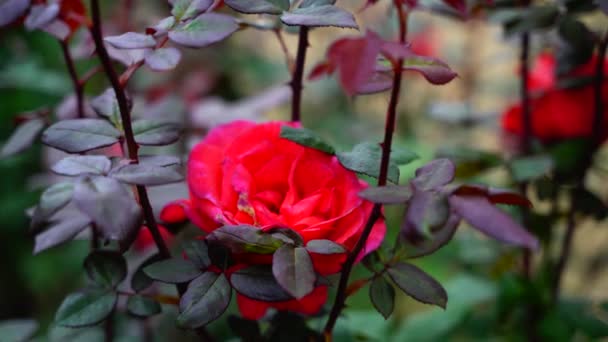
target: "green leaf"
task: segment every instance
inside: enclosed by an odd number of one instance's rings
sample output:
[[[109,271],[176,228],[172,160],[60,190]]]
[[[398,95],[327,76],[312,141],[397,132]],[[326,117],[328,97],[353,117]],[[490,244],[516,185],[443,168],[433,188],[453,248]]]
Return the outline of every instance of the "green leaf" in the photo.
[[[234,334],[239,337],[244,341],[262,341],[263,339],[258,321],[252,320],[247,319],[232,315],[230,315],[227,320],[229,327]]]
[[[384,276],[380,276],[373,279],[369,289],[369,296],[372,303],[378,312],[386,319],[390,317],[394,310],[395,300],[395,291],[392,285],[386,280]]]
[[[330,5],[334,5],[336,2],[336,0],[303,0],[299,6],[299,8],[303,8],[319,6]]]
[[[353,15],[349,12],[341,8],[331,5],[323,5],[321,6],[317,6],[302,8],[298,8],[290,12],[284,12],[280,18],[283,23],[290,26],[324,27],[330,26],[344,28],[351,28],[358,29],[357,23]]]
[[[388,273],[390,277],[400,289],[413,298],[423,303],[436,305],[445,309],[447,302],[447,294],[444,288],[434,279],[417,267],[411,264],[403,263],[398,263],[388,268]]]
[[[597,317],[597,312],[593,305],[593,304],[580,300],[562,300],[558,305],[558,312],[562,319],[570,325],[590,338],[595,340],[608,337],[608,323]]]
[[[284,11],[288,10],[290,6],[290,0],[225,0],[225,4],[227,5],[236,11],[243,13],[250,14],[280,14]]]
[[[270,302],[277,302],[290,300],[294,298],[286,292],[278,283],[273,274],[272,268],[266,265],[257,265],[241,269],[235,272],[231,275],[230,282],[235,290],[246,297],[256,300]]]
[[[451,159],[456,165],[456,177],[465,178],[469,178],[477,175],[482,172],[502,164],[502,157],[498,154],[476,149],[461,147],[455,148],[443,148],[437,153],[437,157]]]
[[[30,341],[38,329],[39,325],[36,321],[23,319],[24,320],[14,320],[0,321],[0,336],[3,341],[12,342],[23,342]]]
[[[510,168],[514,181],[519,182],[534,180],[547,175],[553,169],[554,165],[553,161],[550,156],[540,155],[536,156],[525,157],[513,160],[510,163]]]
[[[127,274],[127,265],[125,260],[120,253],[111,251],[98,250],[91,253],[84,261],[84,266],[88,276],[91,280],[97,284],[105,287],[114,288],[123,280],[124,280]]]
[[[194,263],[188,260],[174,258],[157,262],[146,267],[144,269],[145,274],[151,278],[166,283],[180,283],[187,282],[199,276],[202,272]]]
[[[77,176],[85,174],[101,175],[107,173],[111,167],[111,162],[109,158],[105,156],[83,155],[76,155],[64,158],[54,165],[52,166],[51,170],[59,175],[70,176]]]
[[[205,11],[213,4],[213,0],[171,0],[173,7],[171,13],[177,20],[188,20]]]
[[[135,316],[144,318],[152,316],[160,313],[162,309],[159,303],[150,298],[144,297],[140,295],[130,296],[127,302],[127,309],[129,313]]]
[[[337,156],[341,164],[346,168],[352,171],[370,176],[371,177],[378,178],[380,173],[380,164],[382,156],[382,150],[379,144],[365,142],[357,145],[349,152],[338,152]],[[389,163],[388,180],[396,184],[398,183],[399,177],[399,169],[394,163]]]
[[[576,203],[577,209],[581,211],[581,213],[591,216],[596,220],[600,221],[608,217],[608,207],[604,201],[597,195],[590,191],[586,189],[575,189],[572,200]]]
[[[571,139],[554,145],[550,147],[549,152],[554,163],[554,169],[559,174],[572,175],[577,174],[587,157],[587,152],[590,148],[590,144],[588,140],[584,139]]]
[[[342,254],[348,251],[342,246],[330,240],[319,239],[317,240],[310,240],[306,245],[306,249],[308,252],[327,255],[330,254]]]
[[[390,158],[391,162],[397,165],[406,165],[420,158],[416,153],[408,149],[402,148],[398,148],[400,149],[395,149],[391,151],[391,154]]]
[[[505,35],[511,35],[541,29],[550,28],[555,22],[559,14],[559,8],[555,5],[544,5],[542,6],[532,6],[527,8],[521,13],[519,17],[517,16],[505,25]]]
[[[56,324],[67,327],[78,327],[94,325],[106,319],[113,311],[118,298],[117,294],[113,292],[99,291],[93,291],[89,292],[74,293],[67,296],[62,303],[57,312],[55,318]]]
[[[187,47],[198,48],[207,46],[225,39],[237,30],[239,26],[233,18],[229,16],[215,13],[206,13],[201,15],[189,22],[178,26],[169,32],[169,38],[176,43]]]
[[[238,225],[236,226],[224,226],[215,230],[206,237],[208,242],[218,244],[230,249],[234,253],[245,253],[268,254],[274,253],[284,242],[256,227],[248,225]]]
[[[177,324],[182,327],[193,329],[206,325],[220,317],[226,310],[231,300],[232,289],[228,281],[224,275],[211,272],[207,272],[194,280],[189,284],[188,289],[180,300],[180,314],[177,318]]]
[[[300,145],[307,146],[329,154],[335,154],[335,149],[331,145],[326,142],[319,136],[313,131],[305,128],[295,128],[288,126],[282,126],[280,136],[284,138],[294,142]]]
[[[401,204],[406,203],[412,198],[413,194],[411,187],[408,185],[404,186],[394,185],[386,185],[388,186],[376,187],[370,187],[366,189],[359,193],[360,197],[374,203],[385,204]]]
[[[141,119],[143,120],[138,120],[133,123],[133,134],[134,132],[136,142],[141,145],[154,146],[161,146],[170,144],[176,142],[179,138],[181,134],[181,127],[174,123],[155,120]]]
[[[142,263],[138,266],[133,275],[131,279],[131,288],[136,292],[140,292],[152,285],[153,279],[146,275],[144,271],[145,267],[163,259],[161,257],[158,253],[148,258]]]
[[[204,269],[208,268],[211,264],[211,260],[209,256],[209,252],[207,244],[204,240],[191,240],[193,241],[188,241],[183,244],[183,248],[185,253],[189,260],[193,262],[199,269]]]
[[[56,123],[51,126],[44,131],[42,137],[42,142],[47,145],[69,153],[78,153],[112,145],[118,142],[121,134],[117,129],[105,120],[95,119],[74,119],[70,120],[63,120]]]
[[[58,183],[45,190],[41,196],[39,203],[35,209],[30,226],[31,229],[35,230],[38,228],[56,213],[67,205],[71,201],[73,193],[74,187],[73,183]]]
[[[33,119],[21,124],[13,133],[8,140],[2,147],[0,151],[0,158],[5,158],[19,153],[30,147],[34,142],[42,130],[45,126],[43,119]]]
[[[272,271],[278,283],[290,294],[298,300],[309,294],[314,290],[316,278],[312,262],[307,250],[301,247],[294,247],[290,245],[283,245],[273,254],[272,263]]]

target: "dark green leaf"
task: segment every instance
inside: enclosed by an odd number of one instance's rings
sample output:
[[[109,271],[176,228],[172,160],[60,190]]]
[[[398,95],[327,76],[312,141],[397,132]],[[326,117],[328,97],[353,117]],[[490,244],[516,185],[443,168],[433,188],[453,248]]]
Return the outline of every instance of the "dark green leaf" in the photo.
[[[89,218],[82,215],[65,220],[52,225],[43,232],[37,235],[35,239],[35,244],[33,253],[36,254],[48,249],[59,245],[65,242],[70,241],[90,224],[91,222]]]
[[[232,315],[230,315],[227,320],[229,326],[231,330],[235,335],[239,337],[245,342],[255,342],[263,340],[260,329],[259,323],[256,321],[247,319]]]
[[[374,203],[385,204],[402,204],[408,202],[411,198],[413,194],[410,185],[403,186],[395,185],[386,185],[388,186],[376,187],[370,187],[366,189],[359,193],[359,196],[369,201]]]
[[[105,120],[95,119],[74,119],[60,121],[54,124],[44,131],[42,138],[42,143],[69,153],[76,153],[83,152],[111,145],[117,142],[121,134],[118,130]]]
[[[332,5],[325,5],[323,6],[318,6],[302,8],[298,8],[290,12],[284,12],[280,18],[283,23],[287,25],[294,26],[321,27],[331,26],[345,28],[351,28],[358,29],[357,23],[353,15],[348,11]]]
[[[280,14],[284,11],[288,10],[290,6],[290,0],[225,0],[225,4],[227,5],[236,11],[243,13],[250,14]]]
[[[126,239],[131,236],[135,230],[139,228],[141,220],[141,211],[140,207],[126,188],[117,181],[111,178],[98,176],[96,177],[83,179],[76,184],[74,191],[74,202],[80,210],[95,222],[102,236],[108,239],[121,241]]]
[[[576,189],[573,194],[572,200],[576,203],[576,207],[584,214],[592,216],[596,220],[600,221],[608,217],[608,207],[602,199],[598,196],[592,192],[586,189]]]
[[[190,19],[201,13],[205,11],[213,4],[213,0],[170,0],[170,2],[173,6],[171,13],[178,20],[185,20]]]
[[[589,141],[585,139],[572,139],[554,145],[550,147],[549,152],[554,163],[554,169],[558,174],[571,175],[577,175],[584,162],[587,157],[587,151],[589,151]]]
[[[177,318],[177,324],[182,327],[194,329],[206,325],[220,317],[226,310],[231,300],[232,290],[230,284],[224,275],[211,272],[206,272],[194,280],[189,284],[188,289],[180,300],[180,314]]]
[[[90,292],[74,293],[67,296],[62,303],[55,316],[55,321],[57,325],[68,327],[78,327],[94,325],[106,319],[114,309],[118,297],[116,293],[103,291],[92,291]]]
[[[105,156],[95,156],[93,155],[81,156],[75,155],[77,156],[69,156],[61,160],[50,169],[57,174],[68,176],[76,176],[84,174],[102,175],[108,172],[111,167],[111,162],[109,158]]]
[[[225,15],[214,13],[206,13],[199,16],[195,19],[179,26],[169,32],[169,38],[176,43],[188,47],[199,48],[207,46],[225,39],[238,29],[238,25],[232,17]]]
[[[306,245],[306,249],[308,252],[320,254],[342,254],[348,251],[342,246],[330,240],[324,240],[320,239],[318,240],[313,240],[309,241]]]
[[[84,261],[84,266],[88,276],[92,281],[99,285],[112,288],[116,287],[127,276],[127,265],[125,260],[120,253],[111,251],[98,250],[91,253]]]
[[[245,296],[255,300],[270,302],[286,301],[287,300],[294,299],[277,282],[273,274],[271,267],[264,265],[259,265],[241,269],[233,273],[230,279],[230,282],[236,291]]]
[[[33,119],[21,124],[13,133],[8,140],[2,147],[0,151],[0,158],[5,158],[20,153],[32,145],[46,124],[42,119]]]
[[[157,302],[150,298],[144,297],[140,295],[130,296],[127,302],[127,309],[129,313],[135,316],[144,318],[155,315],[161,312],[161,305]]]
[[[143,119],[133,122],[133,132],[135,135],[135,139],[137,143],[143,145],[158,146],[167,145],[176,142],[179,138],[181,134],[181,129],[178,124],[154,120]]]
[[[35,230],[44,223],[56,213],[67,205],[71,201],[73,193],[74,187],[73,183],[58,183],[45,190],[41,196],[39,203],[34,211],[30,227]]]
[[[294,247],[290,245],[283,245],[273,254],[272,263],[272,270],[276,280],[287,292],[297,299],[300,299],[309,294],[314,290],[316,278],[312,262],[307,250],[301,247]]]
[[[396,164],[397,165],[406,165],[420,158],[419,157],[416,153],[408,149],[400,148],[391,151],[391,155],[390,158],[391,162]]]
[[[12,342],[23,342],[30,341],[38,329],[40,327],[36,321],[23,319],[24,320],[14,320],[0,321],[0,335],[3,341]]]
[[[184,251],[189,260],[193,262],[199,269],[204,269],[208,268],[211,264],[211,260],[209,256],[209,252],[207,244],[204,240],[191,240],[193,241],[188,241],[183,244]]]
[[[304,243],[302,236],[296,231],[289,228],[281,227],[275,227],[265,231],[265,233],[269,234],[273,237],[285,243],[290,244],[297,246],[302,246]]]
[[[219,244],[228,248],[234,253],[242,253],[271,254],[284,243],[280,240],[275,238],[256,227],[247,225],[239,225],[237,226],[224,226],[215,230],[207,236],[207,242]]]
[[[370,176],[378,179],[380,172],[380,163],[382,156],[382,150],[379,144],[366,142],[356,145],[351,152],[338,152],[337,156],[341,164],[346,168],[352,171]],[[388,180],[396,184],[398,183],[399,177],[399,168],[392,163],[389,165]]]
[[[525,9],[521,16],[512,21],[506,26],[505,31],[506,35],[511,35],[530,31],[540,29],[548,28],[552,26],[559,14],[559,10],[556,5],[547,5],[543,6],[533,6]]]
[[[559,20],[558,33],[563,43],[557,51],[557,75],[566,75],[572,71],[577,67],[588,63],[593,55],[596,41],[595,36],[583,23],[572,16],[564,16]]]
[[[608,337],[608,323],[604,321],[597,315],[597,311],[593,306],[593,304],[578,300],[564,300],[559,303],[557,310],[563,321],[570,325],[590,338],[595,340]]]
[[[329,144],[327,143],[313,131],[305,128],[295,128],[288,126],[281,126],[281,137],[289,140],[301,145],[313,148],[329,154],[334,154],[335,152],[334,148]]]
[[[154,263],[144,268],[144,273],[151,278],[166,283],[180,283],[187,282],[199,276],[202,272],[194,263],[188,260],[173,258]]]
[[[447,294],[444,288],[438,282],[416,266],[405,263],[399,263],[388,268],[388,273],[390,277],[400,289],[413,298],[423,303],[436,305],[445,308],[447,303]]]
[[[173,168],[159,166],[155,166],[143,164],[130,164],[126,165],[120,166],[110,172],[109,176],[124,183],[131,184],[148,186],[163,185],[182,181],[184,177]]]
[[[378,312],[380,312],[385,319],[388,319],[394,311],[395,299],[395,291],[392,285],[386,280],[384,276],[379,276],[374,279],[371,284],[369,290],[369,296],[372,303]]]
[[[510,161],[510,167],[514,181],[519,182],[534,180],[547,175],[554,167],[553,161],[550,156],[541,155],[537,156],[524,157]]]
[[[158,253],[148,258],[142,263],[138,266],[133,275],[131,279],[131,288],[136,292],[140,292],[144,290],[149,287],[153,283],[153,279],[147,276],[144,271],[145,267],[163,259],[161,257]]]

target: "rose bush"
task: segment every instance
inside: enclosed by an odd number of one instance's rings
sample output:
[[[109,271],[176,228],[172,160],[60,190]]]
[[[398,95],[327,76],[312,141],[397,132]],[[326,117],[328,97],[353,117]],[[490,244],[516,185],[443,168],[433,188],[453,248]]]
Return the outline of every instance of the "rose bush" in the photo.
[[[357,178],[355,173],[344,168],[336,157],[312,148],[302,146],[280,137],[281,127],[288,123],[274,122],[261,124],[239,121],[215,128],[192,150],[188,163],[187,179],[190,192],[190,199],[181,200],[165,207],[160,217],[163,221],[173,223],[186,218],[209,234],[221,226],[245,224],[255,226],[262,230],[278,227],[285,227],[296,231],[306,243],[312,240],[329,240],[351,250],[359,239],[373,205],[357,195],[368,185]],[[327,286],[319,285],[309,294],[300,299],[269,303],[249,298],[239,293],[237,300],[244,318],[259,319],[270,307],[310,314],[317,313],[327,299]],[[346,253],[325,255],[309,253],[315,270],[319,275],[337,274],[346,258]],[[247,253],[233,256],[237,263],[225,272],[229,274],[250,264],[270,264],[273,256]],[[378,221],[360,257],[378,248],[384,237],[386,227],[383,221]]]
[[[562,80],[589,77],[593,77],[597,61],[597,55],[590,59],[586,64],[579,66],[565,75],[556,76],[556,58],[552,53],[546,52],[539,55],[529,78],[529,85],[531,94],[532,132],[533,136],[544,142],[553,142],[573,138],[582,138],[589,137],[592,133],[593,121],[595,104],[593,83],[587,82],[581,86],[565,86],[559,83]],[[502,115],[502,128],[508,132],[518,135],[523,134],[522,105],[518,104],[509,107]],[[608,101],[608,81],[604,81],[603,91],[603,98]],[[608,119],[608,106],[605,108],[604,117]],[[601,139],[606,140],[608,130],[604,129],[605,134]],[[608,68],[608,61],[604,61],[604,68]],[[608,120],[603,123],[608,124]]]

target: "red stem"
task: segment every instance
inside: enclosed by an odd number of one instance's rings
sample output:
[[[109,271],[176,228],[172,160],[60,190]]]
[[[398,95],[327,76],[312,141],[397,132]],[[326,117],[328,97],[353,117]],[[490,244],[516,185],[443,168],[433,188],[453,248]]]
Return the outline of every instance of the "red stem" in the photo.
[[[347,291],[350,274],[358,256],[364,248],[367,241],[376,222],[382,215],[382,204],[375,204],[372,209],[363,231],[359,239],[343,265],[341,275],[335,300],[324,329],[324,334],[326,341],[331,341],[332,332],[336,322],[341,312],[345,306],[345,302],[347,298]],[[394,76],[390,100],[388,107],[385,129],[384,141],[382,145],[382,155],[380,169],[380,174],[378,180],[378,186],[384,186],[387,182],[393,134],[394,133],[397,114],[397,108],[401,88],[403,60],[398,60],[394,66]],[[407,32],[407,15],[400,4],[395,3],[398,12],[399,24],[399,41],[405,44]]]
[[[305,26],[301,26],[300,29],[298,46],[295,69],[293,75],[292,81],[290,83],[293,92],[292,103],[292,114],[291,121],[295,122],[299,122],[301,118],[301,101],[303,85],[303,77],[307,46],[308,48],[308,33],[309,29]]]

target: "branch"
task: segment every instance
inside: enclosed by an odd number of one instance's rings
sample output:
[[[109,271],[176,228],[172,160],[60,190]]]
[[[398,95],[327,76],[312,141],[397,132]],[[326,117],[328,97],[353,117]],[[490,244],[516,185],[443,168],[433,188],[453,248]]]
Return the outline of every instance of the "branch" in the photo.
[[[605,124],[604,119],[604,115],[605,107],[603,102],[602,93],[605,75],[604,64],[608,46],[608,30],[599,45],[598,59],[596,65],[594,85],[595,107],[593,126],[593,144],[600,145],[602,141],[603,136],[605,133],[603,129]]]
[[[292,102],[292,115],[291,120],[294,122],[299,122],[301,118],[301,101],[303,77],[307,46],[308,48],[308,34],[309,28],[305,26],[301,26],[300,28],[298,46],[295,69],[290,84],[292,88],[293,95]]]
[[[76,70],[75,64],[72,56],[69,50],[68,44],[64,41],[60,41],[60,45],[62,50],[66,66],[68,70],[73,85],[77,103],[77,110],[78,118],[84,118],[84,83],[80,80]]]
[[[358,256],[364,248],[367,241],[376,222],[382,215],[382,204],[374,204],[372,210],[361,235],[359,239],[343,265],[341,275],[335,300],[324,329],[324,334],[326,341],[331,341],[332,332],[336,322],[341,312],[345,306],[347,295],[348,282],[350,274]],[[382,146],[382,156],[380,168],[380,173],[378,181],[378,186],[382,186],[386,185],[387,181],[393,135],[395,128],[397,113],[397,107],[401,88],[403,60],[398,60],[394,66],[394,76],[390,100],[387,112],[384,140]],[[401,6],[397,3],[395,3],[398,12],[399,22],[399,41],[405,44],[407,33],[407,15]]]

